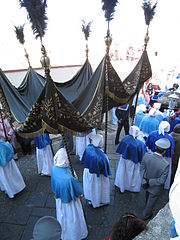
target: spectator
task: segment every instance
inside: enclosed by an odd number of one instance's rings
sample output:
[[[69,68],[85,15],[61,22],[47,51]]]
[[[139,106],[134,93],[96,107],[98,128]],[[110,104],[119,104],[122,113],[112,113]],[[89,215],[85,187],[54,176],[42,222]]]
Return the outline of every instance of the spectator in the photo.
[[[136,214],[129,212],[131,213],[126,213],[122,215],[119,219],[113,226],[111,232],[111,237],[108,236],[104,239],[107,240],[131,240],[133,239],[144,230],[147,228],[146,223],[135,215]]]
[[[18,160],[18,157],[16,152],[15,143],[14,138],[15,140],[15,133],[10,124],[3,111],[2,110],[1,108],[0,111],[0,139],[4,140],[2,141],[7,141],[12,145],[14,150],[14,154],[13,158],[14,160]]]

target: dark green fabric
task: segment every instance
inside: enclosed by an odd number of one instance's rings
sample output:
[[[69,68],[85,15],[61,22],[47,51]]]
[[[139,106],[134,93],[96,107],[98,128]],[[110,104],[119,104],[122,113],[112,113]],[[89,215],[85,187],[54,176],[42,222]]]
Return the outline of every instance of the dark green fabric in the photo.
[[[63,83],[59,83],[55,82],[55,84],[58,89],[68,101],[72,103],[74,101],[77,99],[86,86],[88,82],[88,81],[92,75],[93,71],[88,59],[87,59],[85,63],[75,76],[70,80],[66,82]]]

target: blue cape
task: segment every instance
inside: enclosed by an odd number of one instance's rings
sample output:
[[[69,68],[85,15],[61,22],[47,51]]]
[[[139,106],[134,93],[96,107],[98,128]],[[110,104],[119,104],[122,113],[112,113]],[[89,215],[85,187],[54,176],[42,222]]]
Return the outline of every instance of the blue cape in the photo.
[[[144,116],[140,123],[139,127],[141,131],[145,132],[145,133],[149,134],[153,131],[158,130],[159,125],[159,121],[154,117],[156,116],[152,116],[148,115],[149,116]]]
[[[76,201],[76,198],[81,196],[83,192],[83,190],[79,181],[73,177],[69,167],[64,167],[53,166],[51,176],[51,188],[55,195],[55,198],[60,198],[62,202],[67,203],[73,200],[74,201]]]
[[[86,148],[83,155],[81,162],[83,163],[84,168],[88,168],[90,173],[96,173],[98,178],[99,177],[101,173],[102,174],[106,177],[111,174],[109,162],[107,156],[102,150],[100,147],[96,147],[92,144],[89,144]]]
[[[146,141],[146,145],[150,150],[151,148],[151,151],[155,152],[156,149],[155,142],[161,138],[166,138],[170,141],[171,145],[169,149],[168,148],[163,156],[166,157],[172,157],[174,153],[174,140],[172,136],[167,133],[164,134],[166,135],[159,134],[157,129],[157,131],[155,131],[151,132]]]
[[[170,134],[173,130],[176,124],[177,125],[179,122],[180,124],[180,116],[176,117],[173,121],[171,118],[169,120],[168,117],[167,116],[162,119],[165,121],[169,121],[170,127],[170,131],[169,132]]]
[[[117,148],[116,152],[122,154],[122,156],[124,159],[128,159],[134,162],[135,163],[141,162],[146,151],[146,147],[144,143],[141,141],[135,138],[135,139],[130,135],[126,135],[121,141]]]
[[[3,141],[0,138],[0,165],[4,166],[3,167],[13,158],[14,152],[12,145],[10,143]]]
[[[45,147],[50,144],[51,141],[49,135],[50,134],[44,133],[40,136],[36,137],[34,137],[34,143],[38,149],[41,149]]]
[[[145,115],[145,112],[144,114],[141,110],[141,112],[139,112],[135,114],[134,125],[139,127],[141,121]]]

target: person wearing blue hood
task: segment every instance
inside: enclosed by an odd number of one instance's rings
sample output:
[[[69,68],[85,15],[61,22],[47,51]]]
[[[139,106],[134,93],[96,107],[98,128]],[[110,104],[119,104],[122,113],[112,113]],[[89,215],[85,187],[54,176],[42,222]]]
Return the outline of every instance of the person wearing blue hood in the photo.
[[[43,134],[37,137],[34,137],[34,141],[36,148],[36,155],[38,171],[38,174],[43,175],[45,175],[50,176],[51,174],[52,169],[53,165],[53,154],[51,146],[51,140],[48,133],[43,133]]]
[[[9,198],[13,198],[15,194],[16,194],[20,192],[25,188],[25,184],[22,176],[13,158],[14,152],[12,145],[8,142],[6,142],[0,139],[0,190],[5,192],[8,196]]]
[[[73,177],[69,167],[69,163],[67,155],[65,148],[60,148],[57,152],[54,157],[54,165],[52,170],[51,179],[51,187],[56,199],[56,216],[62,228],[62,232],[61,239],[64,240],[80,240],[86,238],[88,234],[88,232],[81,203],[80,199],[81,199],[83,192],[80,182],[74,177]]]
[[[116,152],[121,154],[118,166],[116,173],[115,182],[115,186],[119,187],[122,193],[126,190],[133,192],[140,192],[141,186],[140,164],[146,151],[146,147],[144,143],[138,139],[137,138],[140,132],[139,128],[136,126],[131,126],[129,135],[125,136],[121,141],[117,148]]]
[[[86,148],[82,158],[82,163],[84,167],[83,176],[83,186],[85,199],[87,199],[91,205],[95,208],[105,205],[110,203],[110,186],[109,175],[111,175],[110,167],[109,164],[109,160],[107,156],[101,148],[103,145],[103,136],[99,134],[98,134],[91,136],[91,144],[89,144]]]

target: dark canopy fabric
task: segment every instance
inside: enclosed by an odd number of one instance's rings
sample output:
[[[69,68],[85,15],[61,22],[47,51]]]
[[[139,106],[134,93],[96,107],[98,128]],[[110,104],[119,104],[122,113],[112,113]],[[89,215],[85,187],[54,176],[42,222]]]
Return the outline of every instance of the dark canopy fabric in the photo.
[[[91,127],[88,123],[80,114],[74,107],[71,103],[68,102],[58,90],[55,85],[52,79],[48,79],[38,99],[32,108],[25,122],[19,126],[18,131],[19,135],[26,137],[32,137],[41,134],[45,131],[56,134],[57,133],[61,133],[64,127],[65,129],[77,132],[82,132],[87,131],[91,129]]]
[[[12,116],[11,117],[11,121],[24,122],[31,108],[31,105],[26,101],[24,101],[24,100],[18,91],[10,82],[2,71],[1,69],[0,71],[0,100],[5,111],[9,113],[7,114]],[[10,112],[9,111],[11,111],[11,115]]]
[[[145,50],[137,64],[133,70],[126,79],[122,82],[109,60],[109,56],[105,54],[105,56],[92,76],[89,81],[86,87],[76,100],[73,103],[76,109],[78,109],[80,113],[94,128],[98,127],[101,122],[103,113],[107,111],[107,95],[108,97],[108,110],[115,106],[122,105],[130,101],[143,85],[143,83],[149,79],[152,75],[151,67],[146,50]],[[108,79],[107,84],[105,83]],[[108,85],[108,88],[105,87]]]
[[[20,94],[24,102],[25,102],[32,107],[32,106],[36,101],[40,94],[45,84],[45,79],[39,74],[30,67],[24,78],[22,82],[18,88],[16,88],[17,90]]]
[[[151,67],[146,50],[144,50],[143,54],[134,69],[126,79],[122,82],[110,62],[108,54],[104,57],[94,73],[91,77],[82,91],[76,97],[72,104],[63,96],[62,92],[58,90],[59,86],[57,88],[54,82],[50,79],[47,80],[46,84],[25,121],[19,129],[19,133],[23,136],[30,137],[37,135],[45,130],[51,133],[59,133],[63,127],[72,131],[79,132],[83,132],[88,131],[92,128],[96,128],[100,126],[103,114],[108,110],[115,106],[124,104],[130,101],[148,79],[152,76]]]
[[[8,79],[0,69],[0,87],[2,90],[2,99],[4,95],[4,104],[6,100],[6,112],[7,110],[7,104],[9,105],[9,109],[11,109],[12,117],[11,121],[24,122],[27,117],[29,113],[31,108],[38,98],[45,85],[45,78],[39,74],[30,67],[27,73],[19,87],[15,88]],[[92,68],[87,58],[84,64],[74,77],[70,80],[64,83],[54,83],[66,99],[70,102],[78,97],[78,96],[86,85],[89,79],[92,74]]]
[[[87,59],[82,67],[72,79],[68,81],[63,83],[59,83],[55,82],[55,84],[58,89],[68,101],[72,103],[74,101],[77,99],[86,86],[88,82],[88,81],[92,75],[93,71],[88,59]]]

